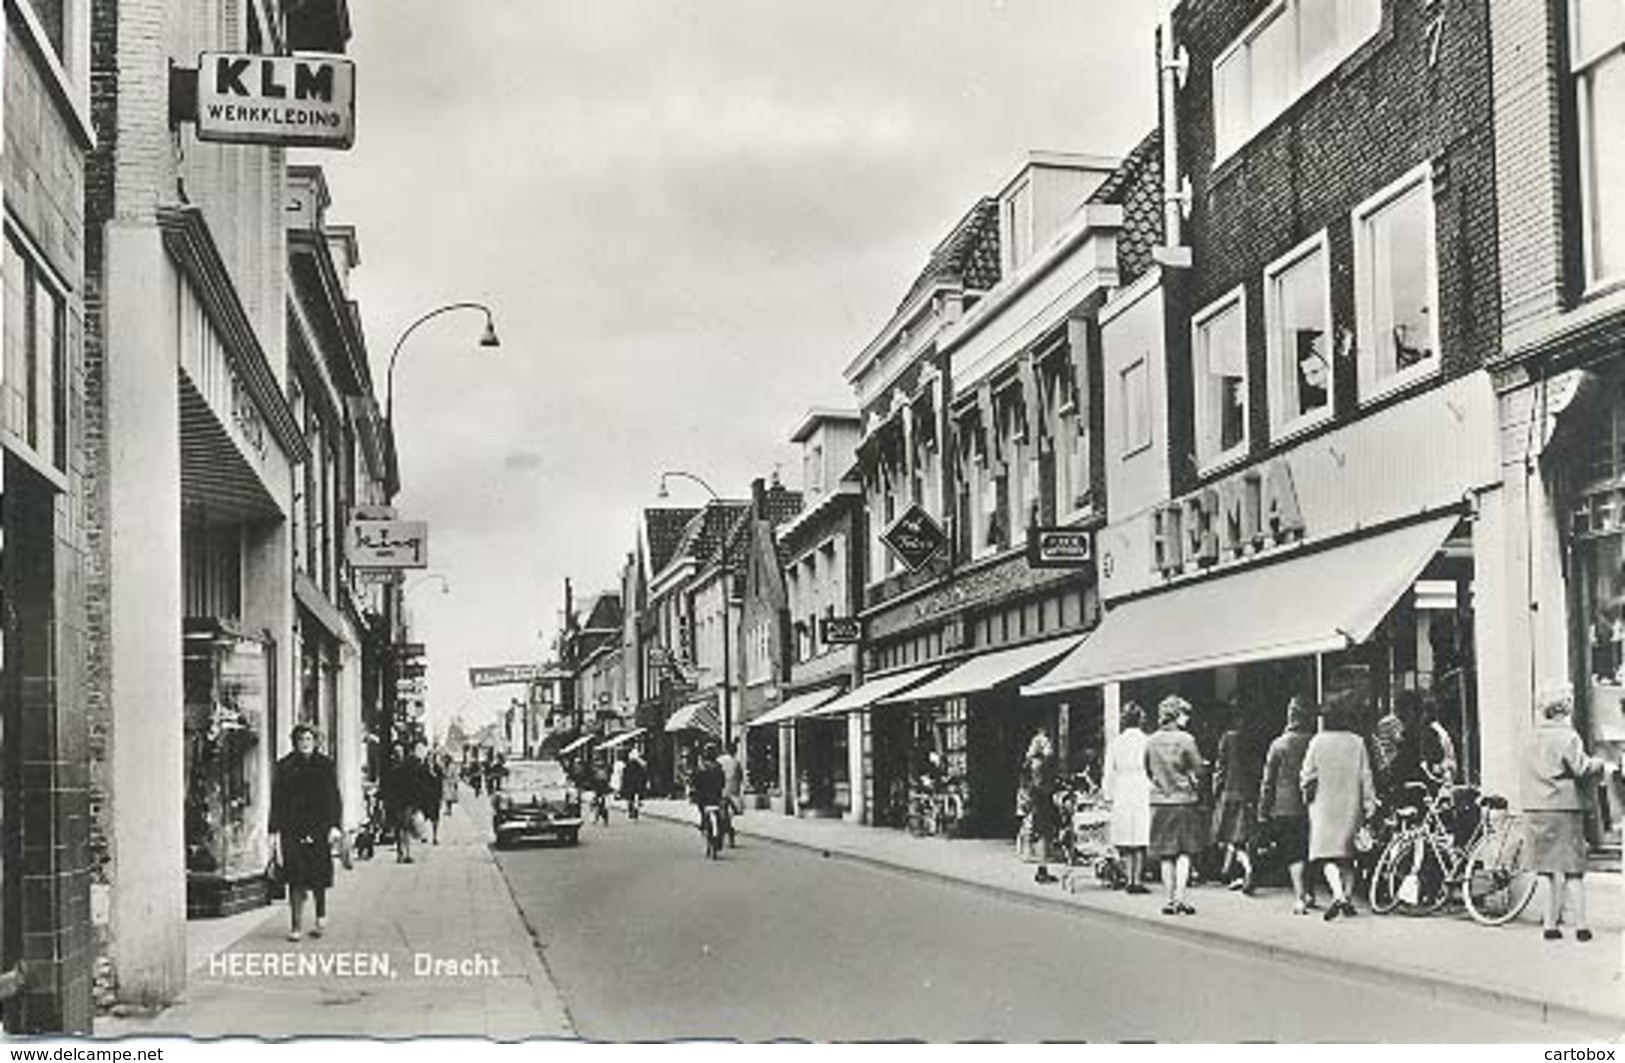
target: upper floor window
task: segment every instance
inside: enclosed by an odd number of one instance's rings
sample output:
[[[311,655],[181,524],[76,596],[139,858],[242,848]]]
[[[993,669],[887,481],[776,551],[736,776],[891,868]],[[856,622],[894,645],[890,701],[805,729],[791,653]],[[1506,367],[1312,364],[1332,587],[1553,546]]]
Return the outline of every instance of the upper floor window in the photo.
[[[1571,49],[1579,122],[1584,221],[1582,234],[1587,284],[1625,279],[1625,0],[1570,0]]]
[[[1119,382],[1119,401],[1123,416],[1123,433],[1121,457],[1127,458],[1150,446],[1152,439],[1151,406],[1149,388],[1149,373],[1146,358],[1140,357],[1121,370]]]
[[[59,63],[66,67],[65,52],[68,29],[68,0],[28,0],[28,4],[32,8]]]
[[[1231,154],[1327,74],[1381,27],[1381,0],[1275,0],[1214,63],[1214,100],[1217,159]]]
[[[1437,371],[1439,365],[1438,308],[1431,164],[1424,164],[1355,209],[1354,217],[1356,301],[1357,306],[1360,394],[1363,399],[1373,398]]]
[[[44,269],[14,234],[8,233],[4,245],[4,355],[0,362],[0,383],[3,387],[5,427],[45,462],[58,469],[66,468],[66,427],[65,360],[66,304],[64,296]]]
[[[1333,385],[1331,369],[1330,332],[1331,317],[1326,233],[1321,233],[1270,265],[1265,271],[1266,336],[1271,394],[1270,419],[1272,434],[1278,437],[1323,419],[1331,414]]]
[[[1247,443],[1247,358],[1244,291],[1240,287],[1200,313],[1194,320],[1192,348],[1197,466],[1203,470],[1244,453]]]

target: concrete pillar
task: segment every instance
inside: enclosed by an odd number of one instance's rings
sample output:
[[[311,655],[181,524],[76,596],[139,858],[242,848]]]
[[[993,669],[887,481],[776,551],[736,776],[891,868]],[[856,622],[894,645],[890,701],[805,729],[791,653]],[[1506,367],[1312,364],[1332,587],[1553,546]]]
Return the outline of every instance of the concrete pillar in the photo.
[[[109,688],[114,740],[111,755],[112,844],[116,864],[111,913],[112,957],[121,998],[132,1003],[159,1004],[172,1000],[185,984],[186,964],[183,805],[181,497],[176,308],[180,280],[152,224],[114,222],[105,228],[105,308],[109,545]]]
[[[1103,738],[1108,745],[1121,729],[1121,683],[1107,683],[1102,687],[1103,701]]]
[[[355,643],[346,641],[340,645],[339,662],[338,705],[334,752],[343,812],[342,824],[347,831],[359,828],[365,817],[362,786],[366,754],[362,716],[362,662]]]
[[[864,724],[866,713],[849,713],[845,722],[847,729],[847,747],[849,779],[850,805],[845,817],[848,821],[860,824],[866,822],[867,811],[864,774],[865,767],[864,748]]]

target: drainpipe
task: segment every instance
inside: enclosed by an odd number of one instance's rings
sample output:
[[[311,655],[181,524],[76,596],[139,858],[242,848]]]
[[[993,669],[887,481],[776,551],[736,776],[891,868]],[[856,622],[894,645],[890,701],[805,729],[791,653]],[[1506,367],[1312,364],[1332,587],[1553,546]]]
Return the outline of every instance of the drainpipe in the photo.
[[[1165,244],[1156,251],[1156,259],[1167,268],[1188,268],[1191,264],[1190,248],[1184,246],[1182,232],[1183,212],[1189,208],[1192,192],[1182,179],[1179,156],[1178,117],[1176,93],[1182,89],[1188,73],[1189,57],[1184,48],[1174,48],[1173,13],[1181,0],[1164,0],[1159,22],[1158,43],[1160,78],[1159,94],[1162,140],[1163,186]]]

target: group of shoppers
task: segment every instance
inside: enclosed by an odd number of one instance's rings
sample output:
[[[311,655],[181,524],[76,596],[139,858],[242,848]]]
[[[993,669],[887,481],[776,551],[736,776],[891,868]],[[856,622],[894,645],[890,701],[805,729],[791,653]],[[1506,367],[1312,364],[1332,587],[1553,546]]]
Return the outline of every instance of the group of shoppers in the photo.
[[[1153,730],[1140,705],[1130,702],[1120,710],[1121,728],[1102,758],[1102,796],[1110,806],[1110,840],[1120,856],[1125,892],[1144,895],[1147,859],[1159,864],[1166,916],[1195,914],[1189,895],[1193,863],[1215,846],[1223,853],[1218,876],[1235,891],[1253,893],[1261,854],[1286,867],[1296,915],[1320,909],[1308,869],[1317,866],[1329,897],[1322,915],[1327,922],[1357,914],[1352,897],[1360,836],[1382,800],[1403,803],[1418,782],[1430,791],[1454,783],[1458,769],[1454,744],[1425,700],[1403,694],[1370,738],[1360,732],[1356,698],[1336,695],[1321,707],[1300,696],[1289,699],[1283,731],[1265,743],[1252,732],[1245,710],[1233,706],[1210,768],[1189,728],[1192,705],[1175,694],[1157,704]],[[1573,701],[1565,695],[1543,699],[1524,756],[1521,808],[1531,867],[1545,879],[1545,938],[1559,940],[1565,912],[1578,940],[1591,940],[1585,917],[1583,878],[1587,857],[1583,825],[1589,787],[1608,768],[1602,760],[1588,756],[1568,717]],[[1042,728],[1031,741],[1023,760],[1018,847],[1039,863],[1037,882],[1056,881],[1047,866],[1047,839],[1059,826],[1053,798],[1056,758]]]
[[[571,764],[568,770],[574,783],[582,793],[592,795],[593,813],[598,822],[607,824],[609,802],[613,796],[624,801],[629,819],[637,819],[648,789],[649,771],[641,753],[636,748],[620,752],[608,770],[590,756],[583,756]]]

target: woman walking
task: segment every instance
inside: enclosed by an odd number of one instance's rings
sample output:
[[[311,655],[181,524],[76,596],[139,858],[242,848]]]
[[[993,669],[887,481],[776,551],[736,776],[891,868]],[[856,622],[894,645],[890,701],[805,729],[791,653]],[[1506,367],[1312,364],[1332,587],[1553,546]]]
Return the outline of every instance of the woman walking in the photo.
[[[1208,843],[1207,821],[1200,804],[1200,778],[1205,766],[1195,741],[1186,728],[1192,706],[1178,695],[1169,695],[1158,706],[1159,729],[1147,738],[1145,761],[1151,785],[1149,854],[1160,860],[1162,877],[1167,889],[1167,902],[1162,909],[1163,915],[1195,914],[1196,909],[1185,900],[1192,859],[1203,851]]]
[[[1055,754],[1047,734],[1041,726],[1032,737],[1023,760],[1022,779],[1028,809],[1022,833],[1028,838],[1038,865],[1034,882],[1045,884],[1059,881],[1047,868],[1058,819],[1055,803]]]
[[[316,731],[301,723],[292,729],[293,751],[279,760],[273,775],[268,829],[274,858],[280,866],[289,891],[290,919],[289,941],[298,941],[302,938],[304,906],[307,892],[314,896],[314,922],[310,934],[319,939],[325,931],[326,892],[333,884],[332,845],[342,837],[340,796],[335,767],[331,760],[316,750]]]
[[[441,757],[441,770],[443,814],[449,816],[455,811],[455,807],[459,797],[459,774],[456,762],[448,753]]]
[[[1300,783],[1301,770],[1313,731],[1314,709],[1294,697],[1289,700],[1285,730],[1273,740],[1266,753],[1258,800],[1260,833],[1272,842],[1278,858],[1286,862],[1294,896],[1293,913],[1301,915],[1316,907],[1311,886],[1306,882],[1305,867],[1309,849],[1308,813]]]
[[[1146,765],[1146,736],[1141,726],[1143,714],[1139,704],[1131,702],[1123,706],[1120,714],[1121,730],[1108,749],[1102,783],[1104,794],[1111,807],[1110,839],[1123,860],[1126,874],[1125,893],[1144,894],[1149,892],[1143,881],[1145,852],[1150,840],[1151,811],[1150,806],[1151,785]]]
[[[1567,913],[1577,940],[1584,942],[1593,938],[1587,923],[1584,877],[1587,863],[1584,817],[1590,781],[1604,773],[1607,763],[1585,753],[1580,737],[1571,724],[1572,701],[1567,691],[1543,698],[1536,726],[1526,742],[1523,771],[1523,802],[1526,839],[1531,866],[1546,884],[1542,934],[1546,940],[1561,940],[1563,916]]]
[[[1224,847],[1224,856],[1219,878],[1229,883],[1229,888],[1251,894],[1255,885],[1251,849],[1255,831],[1256,803],[1260,786],[1261,768],[1246,709],[1233,704],[1230,725],[1221,737],[1217,748],[1214,790],[1218,804],[1214,826],[1216,841]]]
[[[1328,921],[1357,914],[1347,892],[1353,884],[1353,863],[1357,830],[1375,809],[1376,797],[1370,761],[1364,739],[1353,730],[1354,722],[1352,707],[1347,699],[1325,706],[1324,729],[1309,740],[1299,778],[1309,817],[1309,859],[1321,863],[1332,898],[1323,918]]]

